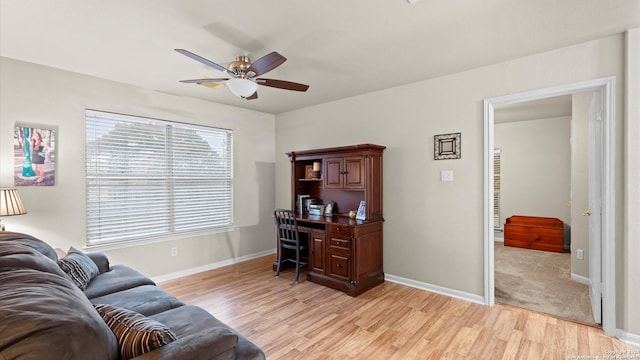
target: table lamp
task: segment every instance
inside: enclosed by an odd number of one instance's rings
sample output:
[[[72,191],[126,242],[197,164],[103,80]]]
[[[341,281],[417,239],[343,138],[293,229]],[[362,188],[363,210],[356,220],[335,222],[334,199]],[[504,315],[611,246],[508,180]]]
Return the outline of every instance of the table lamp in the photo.
[[[26,210],[21,199],[19,194],[15,188],[0,188],[0,231],[4,231],[5,227],[2,223],[2,216],[9,216],[26,214]]]

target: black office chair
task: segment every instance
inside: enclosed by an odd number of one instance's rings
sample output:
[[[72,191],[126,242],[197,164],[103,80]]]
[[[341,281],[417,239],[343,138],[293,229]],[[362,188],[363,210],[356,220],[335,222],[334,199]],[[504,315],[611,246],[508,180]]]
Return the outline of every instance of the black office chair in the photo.
[[[308,247],[306,238],[302,239],[298,230],[295,214],[292,210],[277,209],[274,211],[278,243],[278,255],[276,277],[278,277],[281,269],[281,264],[286,261],[295,262],[296,270],[295,282],[298,283],[300,268],[308,264],[305,262],[301,261],[301,257]],[[287,258],[283,259],[283,253],[285,249],[290,250],[295,250],[295,259],[291,258]]]

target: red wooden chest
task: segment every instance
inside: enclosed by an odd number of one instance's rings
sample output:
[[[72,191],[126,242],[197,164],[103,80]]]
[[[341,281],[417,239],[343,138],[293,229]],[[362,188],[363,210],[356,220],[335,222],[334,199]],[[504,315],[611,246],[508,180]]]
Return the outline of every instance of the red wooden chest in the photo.
[[[564,240],[564,225],[562,221],[556,218],[552,218],[525,216],[511,216],[506,221],[504,228],[504,245],[508,246],[532,249],[557,252],[564,252],[563,244]]]

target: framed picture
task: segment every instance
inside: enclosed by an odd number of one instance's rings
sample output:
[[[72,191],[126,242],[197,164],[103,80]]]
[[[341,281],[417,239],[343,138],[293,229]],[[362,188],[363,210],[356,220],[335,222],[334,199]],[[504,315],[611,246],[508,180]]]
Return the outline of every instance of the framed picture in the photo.
[[[306,165],[305,168],[305,179],[313,179],[313,165]]]
[[[461,158],[461,133],[454,133],[450,134],[434,135],[434,160],[459,159]]]
[[[356,217],[357,220],[365,220],[366,218],[366,208],[365,201],[360,201]]]
[[[54,186],[55,182],[56,168],[55,164],[56,160],[56,137],[57,133],[56,129],[49,127],[16,123],[14,130],[14,176],[15,186]]]

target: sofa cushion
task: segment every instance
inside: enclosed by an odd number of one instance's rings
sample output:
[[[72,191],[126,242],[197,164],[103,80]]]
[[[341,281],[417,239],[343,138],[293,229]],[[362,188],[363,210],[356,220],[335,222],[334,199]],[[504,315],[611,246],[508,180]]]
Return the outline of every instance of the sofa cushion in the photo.
[[[55,262],[59,260],[56,252],[51,246],[44,242],[30,235],[16,232],[2,231],[0,234],[0,242],[7,243],[11,243],[22,244],[30,247],[36,250],[41,253]]]
[[[0,358],[28,360],[43,359],[85,359],[118,360],[118,346],[116,338],[78,287],[73,284],[66,276],[30,269],[0,268],[0,335]]]
[[[163,290],[153,285],[143,285],[137,287],[90,299],[93,304],[108,304],[134,311],[143,315],[148,316],[184,305],[184,304]]]
[[[238,336],[226,328],[205,328],[184,337],[180,337],[175,341],[149,352],[135,358],[135,360],[236,360],[236,348],[238,344]],[[252,360],[264,360],[265,356],[251,359]]]
[[[144,285],[156,285],[152,280],[133,269],[124,265],[114,265],[110,267],[109,271],[102,273],[95,277],[84,290],[85,295],[89,298],[93,298]]]
[[[0,267],[9,268],[21,269],[27,268],[47,272],[67,278],[65,273],[60,268],[57,263],[34,248],[25,244],[11,241],[0,241]]]
[[[96,252],[92,253],[87,253],[87,255],[97,266],[99,270],[99,273],[103,273],[107,271],[109,271],[110,265],[108,258],[104,253]]]
[[[113,332],[118,340],[122,360],[127,360],[151,351],[172,342],[176,340],[175,334],[166,326],[139,313],[129,310],[110,305],[102,304],[98,304],[94,306],[107,325]]]
[[[149,317],[169,326],[179,339],[199,332],[205,329],[225,329],[237,336],[237,343],[235,359],[264,359],[265,355],[261,349],[235,330],[216,318],[200,307],[187,305],[157,314]]]
[[[71,247],[67,255],[57,262],[62,269],[73,281],[80,289],[86,289],[90,281],[99,274],[98,268],[94,261],[89,258],[86,254],[81,251]]]

